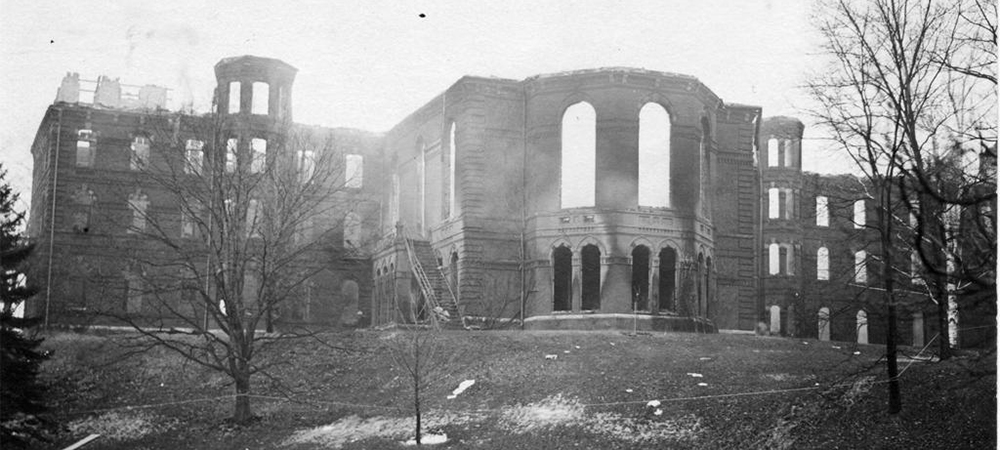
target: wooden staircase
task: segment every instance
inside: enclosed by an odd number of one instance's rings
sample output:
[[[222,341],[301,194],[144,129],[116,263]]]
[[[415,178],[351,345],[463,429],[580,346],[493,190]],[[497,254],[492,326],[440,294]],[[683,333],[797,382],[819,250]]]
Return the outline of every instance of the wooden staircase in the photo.
[[[437,259],[428,241],[416,240],[404,237],[407,252],[412,271],[431,310],[431,315],[444,326],[448,328],[465,327],[465,319],[461,312],[452,288],[438,265]],[[435,310],[438,306],[442,310]]]

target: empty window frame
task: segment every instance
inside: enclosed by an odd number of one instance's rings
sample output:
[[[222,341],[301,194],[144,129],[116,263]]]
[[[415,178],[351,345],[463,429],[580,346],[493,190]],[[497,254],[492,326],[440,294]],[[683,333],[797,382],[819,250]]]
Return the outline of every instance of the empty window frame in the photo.
[[[312,179],[314,175],[315,165],[315,152],[310,150],[300,150],[297,154],[298,161],[297,161],[299,177],[301,182],[305,183]]]
[[[791,139],[785,139],[784,142],[784,167],[794,167],[794,141]]]
[[[651,253],[648,247],[640,245],[633,249],[631,266],[632,296],[633,309],[639,311],[649,311],[650,263],[650,259]]]
[[[150,141],[148,137],[144,136],[135,136],[130,146],[130,170],[144,170],[149,160],[150,148]]]
[[[664,311],[672,311],[676,310],[675,299],[676,272],[677,254],[673,248],[665,247],[660,251],[659,256],[660,263],[659,272],[659,290],[658,294],[659,310]]]
[[[776,275],[781,272],[780,245],[776,243],[771,243],[768,247],[768,273],[771,275]]]
[[[204,142],[199,140],[191,139],[186,141],[185,148],[185,173],[199,175],[203,172],[202,171],[204,158],[203,153]]]
[[[261,173],[265,171],[267,166],[267,140],[260,138],[253,138],[251,141],[251,153],[252,157],[251,162],[251,173]]]
[[[229,83],[228,106],[228,113],[231,114],[240,113],[241,97],[241,86],[240,82],[233,81]]]
[[[457,151],[456,136],[457,126],[455,122],[452,122],[449,133],[449,206],[449,217],[455,217],[458,215],[457,210],[457,198],[456,194],[457,176]]]
[[[588,102],[579,102],[568,107],[562,116],[561,141],[561,208],[593,207],[595,203],[596,177],[596,111]]]
[[[79,167],[93,167],[95,158],[93,134],[92,130],[86,129],[82,129],[77,131],[76,158],[76,165]]]
[[[262,223],[262,217],[260,213],[260,205],[259,201],[255,199],[252,199],[248,202],[246,214],[246,235],[249,237],[258,237],[261,235]]]
[[[228,138],[226,148],[225,168],[225,172],[230,173],[234,173],[238,165],[238,150],[239,142],[237,138]]]
[[[345,216],[343,230],[343,246],[347,249],[354,249],[359,247],[362,242],[362,224],[361,217],[357,214],[353,212],[350,212]]]
[[[768,219],[777,219],[781,218],[781,207],[782,203],[780,188],[768,188]]]
[[[553,311],[570,311],[572,308],[571,300],[572,286],[572,251],[567,247],[561,246],[553,250],[552,254],[553,266]]]
[[[816,196],[816,226],[823,227],[829,227],[829,217],[828,198],[824,196]]]
[[[828,307],[821,307],[818,311],[817,317],[818,323],[818,339],[821,341],[830,341],[830,311]]]
[[[345,158],[346,160],[346,178],[345,185],[347,188],[360,189],[363,187],[363,156],[356,154],[347,154]]]
[[[258,115],[267,115],[269,111],[269,84],[262,82],[254,82],[252,85],[252,100],[251,113]]]
[[[191,238],[195,236],[197,218],[195,216],[196,212],[194,209],[182,208],[181,215],[181,227],[180,234],[182,238]]]
[[[859,229],[864,228],[866,224],[866,209],[865,200],[861,199],[854,202],[853,211],[853,216],[854,228]]]
[[[855,254],[855,271],[854,282],[861,284],[866,284],[868,280],[867,267],[867,255],[865,250],[858,250]]]
[[[659,207],[668,207],[670,195],[671,124],[669,115],[665,108],[659,104],[650,102],[645,104],[641,109],[639,115],[638,158],[639,163],[638,174],[638,201],[640,206]]]
[[[129,233],[140,233],[146,231],[147,215],[147,210],[149,203],[147,195],[138,190],[129,196],[128,204],[131,215],[131,223],[127,231]]]
[[[820,247],[817,251],[816,257],[817,265],[817,280],[829,280],[829,250],[825,247]]]
[[[778,167],[780,162],[779,159],[779,143],[778,139],[772,137],[768,139],[767,143],[768,159],[768,167]]]
[[[581,262],[582,268],[581,273],[582,279],[581,306],[582,310],[596,311],[601,309],[601,251],[596,245],[590,244],[584,246],[581,250]]]

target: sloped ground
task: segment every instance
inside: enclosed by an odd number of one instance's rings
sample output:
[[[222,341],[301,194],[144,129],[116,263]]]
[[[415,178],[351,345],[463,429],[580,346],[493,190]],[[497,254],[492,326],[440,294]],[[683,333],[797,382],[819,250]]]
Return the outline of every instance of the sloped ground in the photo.
[[[970,355],[943,363],[913,362],[901,376],[905,412],[892,419],[885,414],[883,347],[736,335],[656,334],[632,336],[617,332],[453,332],[444,332],[439,342],[440,374],[424,396],[424,422],[427,430],[448,435],[448,442],[433,448],[533,449],[608,448],[994,448],[996,444],[996,359]],[[45,367],[59,419],[68,428],[49,448],[61,448],[93,432],[106,435],[86,448],[135,449],[173,448],[236,449],[404,448],[401,442],[412,437],[413,412],[408,380],[392,362],[384,345],[387,332],[362,331],[324,334],[322,341],[353,350],[346,353],[314,340],[282,345],[269,355],[282,364],[272,372],[280,382],[259,375],[255,380],[254,409],[260,419],[249,427],[234,427],[225,420],[232,412],[232,388],[225,378],[159,348],[129,355],[119,335],[58,334],[45,341],[57,354]],[[465,379],[476,383],[452,400],[445,398]]]

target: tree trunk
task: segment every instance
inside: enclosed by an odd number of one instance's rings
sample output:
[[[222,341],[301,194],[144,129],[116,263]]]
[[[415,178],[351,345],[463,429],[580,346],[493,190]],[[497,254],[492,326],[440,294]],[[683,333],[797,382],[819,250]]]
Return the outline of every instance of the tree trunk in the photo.
[[[233,375],[236,391],[235,405],[233,417],[233,421],[238,424],[244,425],[249,423],[253,416],[250,401],[250,374],[246,362],[236,362],[237,369]]]
[[[419,363],[415,364],[414,387],[414,403],[416,420],[415,439],[416,445],[421,446],[421,420],[420,397],[420,380],[419,369],[420,371]]]
[[[894,296],[894,269],[892,233],[892,216],[891,211],[892,185],[891,181],[883,181],[884,185],[881,194],[881,206],[879,213],[881,222],[879,227],[881,248],[883,262],[882,267],[882,273],[885,292],[887,318],[886,339],[886,348],[889,402],[888,414],[898,414],[901,409],[901,403],[897,361],[897,327],[896,308]]]

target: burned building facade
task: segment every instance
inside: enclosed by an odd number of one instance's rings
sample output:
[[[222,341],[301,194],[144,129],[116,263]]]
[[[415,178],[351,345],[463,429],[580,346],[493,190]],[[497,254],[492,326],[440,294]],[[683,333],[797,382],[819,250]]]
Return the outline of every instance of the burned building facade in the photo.
[[[803,123],[790,117],[762,118],[762,108],[724,102],[694,76],[628,68],[609,68],[540,75],[521,80],[465,76],[384,134],[292,124],[291,90],[296,70],[277,60],[249,56],[225,59],[216,66],[218,111],[201,116],[158,110],[160,93],[150,87],[127,102],[101,103],[110,96],[98,91],[91,106],[71,94],[76,77],[68,77],[41,124],[34,146],[35,173],[29,234],[42,243],[34,277],[49,282],[47,299],[33,310],[63,322],[91,302],[135,303],[121,252],[142,249],[143,241],[127,231],[136,204],[159,215],[180,215],[175,206],[136,176],[128,164],[137,146],[150,155],[193,152],[199,139],[186,124],[221,119],[226,136],[202,156],[204,164],[226,165],[231,141],[234,165],[253,164],[254,156],[294,131],[336,143],[329,149],[346,164],[342,187],[328,196],[343,200],[315,224],[335,252],[316,260],[316,273],[282,312],[283,320],[317,324],[383,325],[442,318],[470,326],[512,322],[536,329],[753,330],[763,323],[772,333],[850,341],[877,341],[880,320],[869,273],[871,231],[856,225],[873,207],[861,199],[862,187],[853,177],[815,175],[801,172]],[[919,345],[935,328],[925,311],[916,306],[907,311],[905,341]],[[153,128],[173,129],[169,139],[147,134]]]

